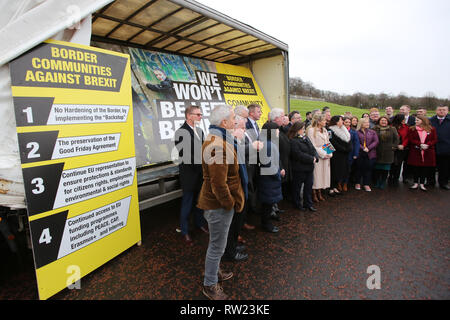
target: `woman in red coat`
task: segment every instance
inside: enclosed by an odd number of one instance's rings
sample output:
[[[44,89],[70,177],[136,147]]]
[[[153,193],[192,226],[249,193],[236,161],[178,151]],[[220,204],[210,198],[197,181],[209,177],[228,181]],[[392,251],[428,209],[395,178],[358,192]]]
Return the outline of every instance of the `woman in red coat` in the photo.
[[[425,179],[431,175],[431,171],[436,166],[435,145],[437,142],[437,136],[435,128],[431,126],[428,118],[421,116],[417,116],[416,119],[415,126],[411,127],[408,136],[409,149],[408,162],[408,166],[410,166],[414,175],[414,184],[409,188],[414,189],[418,189],[420,184],[420,190],[427,191],[424,185]]]

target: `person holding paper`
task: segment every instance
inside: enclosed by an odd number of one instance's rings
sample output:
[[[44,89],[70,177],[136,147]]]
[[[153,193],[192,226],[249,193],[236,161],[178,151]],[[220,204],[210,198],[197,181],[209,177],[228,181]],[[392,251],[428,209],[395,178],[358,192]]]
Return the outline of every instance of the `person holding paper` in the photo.
[[[346,180],[349,170],[348,155],[352,150],[351,135],[347,128],[344,126],[344,122],[342,116],[333,116],[331,119],[329,128],[331,132],[330,142],[336,151],[335,152],[331,161],[331,182],[330,195],[339,194],[343,191],[342,187]]]
[[[330,159],[332,158],[333,154],[324,150],[323,146],[330,144],[328,132],[326,129],[326,117],[322,114],[316,114],[313,118],[311,126],[307,130],[307,135],[319,155],[319,161],[314,164],[313,185],[313,194],[312,198],[314,202],[324,201],[321,191],[323,189],[329,189],[331,181],[330,172]]]

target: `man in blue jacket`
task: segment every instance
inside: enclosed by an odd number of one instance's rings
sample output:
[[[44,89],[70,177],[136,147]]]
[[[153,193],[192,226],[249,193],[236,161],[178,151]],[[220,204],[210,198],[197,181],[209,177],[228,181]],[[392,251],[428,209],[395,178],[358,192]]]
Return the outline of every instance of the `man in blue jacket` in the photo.
[[[449,178],[450,174],[450,116],[448,115],[449,107],[447,106],[438,106],[436,109],[436,115],[430,118],[430,121],[433,127],[435,127],[437,133],[438,141],[436,145],[436,155],[438,174],[438,181],[441,189],[450,190],[448,183]]]

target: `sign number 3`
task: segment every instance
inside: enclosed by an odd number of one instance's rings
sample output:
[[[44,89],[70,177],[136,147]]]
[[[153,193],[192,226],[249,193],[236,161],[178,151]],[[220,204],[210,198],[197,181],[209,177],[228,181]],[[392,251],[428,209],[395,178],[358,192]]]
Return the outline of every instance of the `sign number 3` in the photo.
[[[31,184],[35,185],[36,188],[34,189],[32,189],[32,193],[37,195],[43,193],[45,190],[44,181],[42,178],[38,177],[31,180]]]

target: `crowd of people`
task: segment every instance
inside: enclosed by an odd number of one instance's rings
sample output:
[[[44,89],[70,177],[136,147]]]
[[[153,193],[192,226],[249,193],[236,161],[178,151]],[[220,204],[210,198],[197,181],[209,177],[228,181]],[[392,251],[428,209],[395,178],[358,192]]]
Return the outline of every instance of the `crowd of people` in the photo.
[[[188,221],[190,213],[194,213],[196,227],[210,235],[205,261],[203,292],[209,299],[224,299],[228,298],[219,283],[229,279],[234,275],[219,268],[222,258],[237,262],[246,260],[248,256],[241,234],[243,228],[251,230],[256,228],[247,222],[248,214],[252,212],[260,216],[261,228],[268,233],[276,233],[280,231],[273,221],[279,221],[282,211],[277,204],[284,199],[290,202],[297,210],[317,212],[317,204],[329,197],[339,197],[351,188],[371,192],[373,187],[383,190],[389,184],[394,187],[398,185],[402,174],[402,183],[410,183],[409,189],[426,191],[436,185],[436,170],[440,189],[449,190],[450,154],[450,119],[447,106],[437,106],[435,115],[430,118],[426,116],[427,109],[419,108],[413,116],[408,105],[402,106],[396,116],[392,107],[387,107],[382,116],[379,109],[374,108],[360,118],[349,113],[332,116],[329,108],[314,110],[305,114],[305,121],[297,110],[286,115],[283,109],[274,108],[269,112],[267,121],[260,129],[258,122],[262,115],[261,106],[254,104],[233,108],[224,104],[211,111],[208,137],[196,125],[202,116],[200,107],[193,106],[186,109],[186,123],[176,132],[175,141],[181,159],[180,168],[180,178],[183,195],[180,218],[180,231],[187,246],[194,246],[189,234]]]

